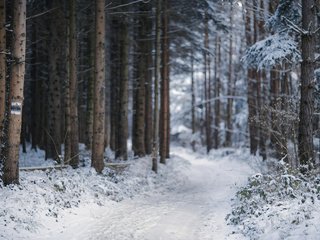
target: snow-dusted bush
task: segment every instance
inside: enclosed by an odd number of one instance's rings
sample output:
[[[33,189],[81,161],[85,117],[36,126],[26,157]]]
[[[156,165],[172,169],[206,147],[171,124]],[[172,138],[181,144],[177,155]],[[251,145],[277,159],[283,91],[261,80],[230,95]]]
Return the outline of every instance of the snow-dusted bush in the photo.
[[[283,163],[277,163],[274,173],[270,174],[256,174],[249,178],[248,184],[237,192],[236,197],[233,201],[233,206],[232,211],[227,217],[227,223],[238,226],[239,231],[253,239],[307,239],[306,236],[313,240],[314,231],[320,233],[317,227],[320,216],[320,176],[315,174],[307,177],[297,172],[291,172],[287,166]]]

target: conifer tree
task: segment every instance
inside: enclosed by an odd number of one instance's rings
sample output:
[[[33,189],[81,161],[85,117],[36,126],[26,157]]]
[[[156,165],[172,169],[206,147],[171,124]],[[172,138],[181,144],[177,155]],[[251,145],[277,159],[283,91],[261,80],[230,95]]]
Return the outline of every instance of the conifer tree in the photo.
[[[26,41],[26,0],[14,0],[13,17],[13,37],[12,52],[14,61],[11,67],[10,92],[9,97],[10,107],[8,115],[8,122],[9,120],[8,128],[5,159],[4,158],[3,179],[4,184],[19,183],[19,151],[21,127],[22,122],[23,92],[24,87],[25,65]]]

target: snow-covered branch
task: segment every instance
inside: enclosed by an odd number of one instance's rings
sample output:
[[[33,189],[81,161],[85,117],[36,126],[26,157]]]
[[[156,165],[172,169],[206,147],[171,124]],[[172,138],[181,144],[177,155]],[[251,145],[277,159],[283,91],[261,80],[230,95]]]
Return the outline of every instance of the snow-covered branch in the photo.
[[[246,53],[242,59],[243,62],[249,66],[258,67],[258,69],[269,68],[273,66],[280,65],[286,62],[291,65],[299,62],[301,58],[301,55],[299,50],[298,43],[292,39],[289,35],[285,34],[276,34],[267,38],[256,43],[248,49],[247,49]]]

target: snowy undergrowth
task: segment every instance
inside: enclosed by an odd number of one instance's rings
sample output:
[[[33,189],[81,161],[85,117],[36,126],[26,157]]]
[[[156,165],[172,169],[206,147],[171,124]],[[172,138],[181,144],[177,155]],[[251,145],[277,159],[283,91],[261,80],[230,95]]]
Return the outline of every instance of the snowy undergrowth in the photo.
[[[151,159],[148,157],[127,161],[131,164],[126,170],[120,173],[106,167],[102,175],[97,175],[95,171],[90,166],[87,152],[82,152],[82,165],[84,166],[77,169],[68,168],[60,170],[20,172],[20,185],[4,187],[1,183],[0,188],[0,239],[23,239],[30,233],[35,233],[43,228],[48,219],[55,219],[58,223],[63,217],[63,212],[69,209],[87,205],[103,205],[108,201],[120,201],[127,198],[131,198],[139,194],[145,194],[160,193],[168,189],[177,188],[185,181],[185,177],[177,172],[188,167],[188,163],[180,159],[169,160],[167,166],[159,165],[159,174],[154,174],[151,170]],[[30,153],[31,158],[38,154]],[[45,165],[43,164],[37,158],[36,162]],[[23,155],[24,160],[29,157]]]
[[[288,167],[283,163],[275,163],[276,168],[269,174],[258,173],[249,178],[248,184],[237,192],[236,197],[233,201],[233,208],[231,213],[227,217],[228,223],[238,226],[237,230],[252,239],[266,239],[270,240],[275,239],[310,239],[319,239],[320,229],[318,226],[320,219],[320,176],[316,174],[310,174],[310,176],[304,176],[296,172],[290,171]]]

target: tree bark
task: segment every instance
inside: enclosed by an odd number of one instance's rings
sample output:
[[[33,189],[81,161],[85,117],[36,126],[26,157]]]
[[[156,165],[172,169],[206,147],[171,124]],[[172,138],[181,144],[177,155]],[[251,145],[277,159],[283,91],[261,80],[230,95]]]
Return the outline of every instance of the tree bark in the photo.
[[[171,127],[170,114],[170,39],[169,35],[170,29],[169,31],[170,21],[170,13],[169,15],[170,9],[170,0],[166,0],[166,23],[167,27],[166,28],[166,36],[167,36],[165,40],[166,42],[165,46],[166,56],[166,63],[167,61],[166,68],[167,66],[166,75],[166,80],[167,78],[166,85],[166,107],[167,105],[166,114],[166,118],[167,124],[166,129],[167,133],[166,138],[166,158],[169,159],[170,157],[170,131]]]
[[[289,72],[286,71],[286,64],[281,76],[281,103],[281,110],[284,112],[288,113],[289,109],[288,108],[288,99],[287,99],[290,93],[289,92]],[[280,130],[281,134],[280,139],[280,149],[279,153],[280,155],[280,159],[284,159],[286,162],[289,162],[288,151],[287,143],[288,139],[288,127],[287,129],[288,120],[286,119],[284,123],[281,127]]]
[[[211,123],[211,93],[211,87],[210,64],[210,56],[208,52],[209,50],[209,33],[208,18],[208,14],[206,11],[205,16],[205,27],[204,46],[205,50],[204,51],[204,87],[205,105],[204,103],[205,109],[205,117],[206,137],[206,141],[207,153],[209,153],[212,148]]]
[[[32,33],[31,40],[33,43],[31,49],[32,52],[31,63],[33,66],[30,74],[32,79],[34,79],[31,84],[33,95],[32,93],[31,104],[32,123],[31,121],[32,149],[36,150],[37,152],[37,147],[39,139],[38,140],[39,133],[38,135],[39,129],[39,121],[37,121],[39,115],[40,115],[39,111],[40,107],[39,108],[40,102],[38,98],[40,96],[36,93],[38,93],[39,85],[39,79],[37,79],[37,56],[38,56],[37,51],[37,47],[38,45],[36,40],[37,38],[37,33],[38,31],[36,26],[35,25],[32,29]],[[36,21],[33,21],[33,24],[36,24]]]
[[[232,61],[233,53],[233,9],[232,2],[230,2],[230,17],[229,15],[230,22],[230,26],[229,47],[229,57],[228,82],[228,86],[227,95],[229,96],[227,102],[227,106],[226,127],[226,133],[225,146],[227,147],[231,147],[232,143],[232,137],[233,125],[232,121],[233,109],[233,99],[230,97],[233,95],[234,91],[233,66],[233,59]]]
[[[266,107],[266,101],[268,93],[265,78],[266,80],[266,72],[263,70],[261,70],[258,75],[257,82],[258,80],[257,91],[257,101],[259,116],[259,134],[260,132],[259,139],[259,153],[263,160],[267,160],[267,152],[266,143],[268,140],[268,126],[269,122],[268,119],[268,115]],[[257,10],[255,14],[255,29],[258,40],[262,40],[265,37],[264,20],[265,7],[264,0],[259,0],[256,6]]]
[[[215,116],[214,143],[214,148],[218,150],[220,143],[219,135],[220,121],[221,117],[220,116],[220,99],[219,101],[220,93],[220,76],[221,48],[221,40],[220,36],[216,36],[215,52],[216,56],[215,57],[215,77],[214,96],[215,100],[214,105],[215,112]]]
[[[6,92],[6,53],[5,55],[6,49],[6,31],[5,27],[6,19],[6,2],[5,0],[1,0],[0,3],[0,55],[0,135],[2,135],[3,128],[4,124],[6,99],[5,100]],[[0,139],[0,145],[1,143],[1,137]]]
[[[168,141],[170,131],[169,130],[169,72],[169,52],[168,19],[168,0],[163,0],[162,32],[163,35],[162,40],[162,65],[161,80],[162,78],[161,85],[161,105],[160,124],[161,122],[160,129],[160,163],[165,164],[167,156],[168,148],[169,148]]]
[[[256,93],[257,85],[256,76],[257,78],[256,70],[252,69],[248,69],[247,76],[247,82],[248,110],[248,120],[249,130],[250,150],[251,154],[256,154],[258,147],[259,142],[258,141],[259,131],[256,123],[257,119],[257,110]],[[251,28],[253,18],[252,5],[252,0],[245,0],[246,17],[245,26],[246,43],[248,47],[254,43],[252,27]]]
[[[145,110],[146,108],[145,121],[145,142],[146,154],[152,154],[153,132],[153,99],[152,76],[153,58],[152,54],[153,48],[152,40],[150,40],[150,39],[152,35],[152,21],[148,13],[150,10],[151,12],[151,6],[144,4],[145,5],[144,12],[145,10],[144,16],[146,24],[146,39],[143,44],[146,44],[146,55],[145,59],[146,63],[146,70],[145,68],[146,74],[146,103]]]
[[[25,65],[26,39],[26,0],[15,0],[14,3],[13,30],[13,52],[14,62],[11,71],[10,92],[10,96],[9,98],[11,106],[10,105],[7,147],[7,155],[4,162],[3,175],[3,181],[5,185],[19,183],[19,149],[21,128],[23,96]]]
[[[138,60],[137,67],[137,82],[134,100],[135,111],[133,123],[133,140],[132,145],[135,156],[142,157],[146,155],[145,140],[145,117],[146,111],[145,106],[146,106],[145,102],[146,98],[146,86],[145,88],[146,80],[146,68],[147,68],[145,59],[146,45],[141,40],[146,39],[146,23],[142,21],[140,16],[139,21],[138,34],[138,39],[139,43],[138,44],[137,51],[138,57],[135,59]],[[144,2],[140,4],[145,4]]]
[[[278,128],[278,123],[276,111],[277,109],[277,100],[279,96],[279,85],[280,79],[279,70],[275,68],[271,70],[270,75],[270,79],[271,85],[270,89],[271,93],[270,92],[271,98],[270,104],[271,108],[271,135],[270,139],[271,147],[276,147],[277,143],[279,129]]]
[[[299,127],[298,141],[299,155],[300,165],[301,163],[302,167],[312,168],[314,163],[313,129],[314,98],[313,94],[314,90],[314,82],[315,52],[315,31],[316,27],[315,4],[315,0],[303,0],[302,3],[302,27],[305,32],[302,34],[301,39],[302,61],[301,64],[301,89]]]
[[[110,149],[116,152],[118,148],[118,131],[117,127],[119,122],[119,92],[120,84],[119,86],[120,80],[120,55],[119,36],[119,31],[117,31],[120,25],[119,26],[118,16],[112,16],[111,28],[111,32],[115,32],[109,37],[111,38],[110,42],[111,46],[110,49],[111,53],[111,58],[112,60],[111,65],[110,90],[110,102],[111,100],[110,108],[111,112],[110,121],[111,125],[110,138]]]
[[[259,88],[258,86],[259,92],[258,99],[259,119],[260,127],[259,129],[260,133],[259,146],[260,150],[259,152],[261,157],[265,160],[267,159],[267,152],[266,143],[268,139],[268,127],[269,123],[268,119],[268,115],[266,107],[266,102],[267,92],[268,94],[266,83],[265,84],[266,75],[264,70],[262,70],[259,74]]]
[[[118,146],[116,150],[116,158],[119,158],[123,160],[127,160],[127,151],[128,129],[128,96],[128,88],[129,68],[128,63],[129,39],[128,32],[127,19],[123,17],[120,26],[120,34],[119,32],[120,42],[120,84],[120,113],[118,125]]]
[[[191,127],[193,136],[193,138],[196,132],[196,121],[195,110],[196,106],[195,101],[195,89],[194,72],[194,55],[192,51],[191,56]],[[191,145],[194,152],[195,150],[195,145],[196,143],[194,139],[193,139],[191,143]]]
[[[64,19],[60,11],[62,11],[61,0],[53,0],[53,8],[57,8],[57,15],[53,16],[51,20],[50,29],[51,36],[50,36],[49,63],[49,86],[48,103],[49,101],[48,110],[49,116],[48,120],[49,124],[48,138],[46,152],[46,158],[52,158],[60,162],[61,146],[61,95],[60,97],[61,89],[61,81],[60,76],[61,76],[58,72],[58,66],[59,54],[61,54],[61,45],[60,40],[58,36],[59,29],[58,28],[62,24],[59,19]]]
[[[94,105],[93,101],[94,95],[94,78],[95,74],[94,73],[95,53],[95,31],[91,30],[89,39],[90,53],[90,66],[92,69],[90,72],[89,77],[87,81],[87,103],[86,124],[86,145],[87,149],[92,149],[93,126],[93,111]]]
[[[154,93],[154,114],[153,135],[153,143],[152,164],[152,170],[157,173],[158,167],[159,144],[159,82],[161,74],[161,69],[160,65],[161,59],[161,12],[162,0],[157,0],[156,15],[156,49],[155,68],[155,72]]]
[[[64,100],[65,124],[65,134],[64,141],[65,145],[64,150],[64,164],[70,164],[71,156],[71,141],[70,136],[71,130],[70,111],[70,83],[69,85],[70,80],[70,76],[69,71],[70,73],[69,54],[70,51],[69,42],[66,47],[66,56],[68,56],[67,62],[66,65],[66,72],[67,80],[65,81],[64,92],[65,96]],[[69,27],[67,35],[69,36]]]
[[[95,43],[95,70],[94,103],[94,111],[93,134],[92,157],[92,165],[98,173],[101,173],[104,167],[104,142],[105,120],[105,8],[105,0],[95,0],[96,14],[95,30],[96,32]]]
[[[70,29],[69,36],[69,81],[70,113],[70,120],[69,124],[71,125],[70,130],[70,146],[71,154],[69,162],[73,168],[77,168],[79,163],[79,145],[78,112],[78,94],[77,65],[77,43],[76,20],[76,0],[70,0],[70,8],[69,25]]]

